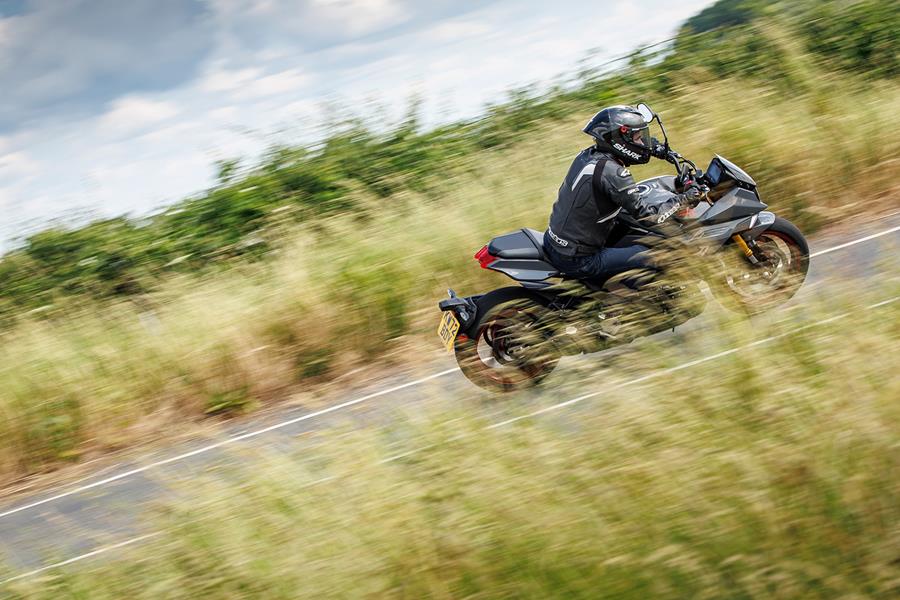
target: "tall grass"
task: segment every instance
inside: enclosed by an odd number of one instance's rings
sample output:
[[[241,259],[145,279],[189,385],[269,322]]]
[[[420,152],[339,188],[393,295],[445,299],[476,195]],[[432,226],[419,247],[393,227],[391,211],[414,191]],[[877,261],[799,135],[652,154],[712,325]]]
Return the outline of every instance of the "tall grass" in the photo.
[[[500,277],[478,269],[471,255],[491,237],[522,226],[543,228],[560,181],[573,155],[590,141],[579,132],[585,117],[598,107],[572,103],[570,121],[546,121],[531,138],[509,149],[460,158],[467,166],[446,182],[437,198],[404,191],[386,200],[366,199],[368,210],[319,220],[308,226],[285,228],[276,259],[197,277],[173,277],[161,289],[139,300],[75,310],[63,319],[30,318],[0,337],[0,483],[90,454],[157,437],[177,425],[212,414],[249,410],[372,361],[404,366],[426,362],[432,347],[436,302],[449,286],[468,294],[506,284]],[[665,98],[645,98],[663,115],[675,147],[702,164],[716,151],[738,162],[757,178],[770,208],[812,230],[814,226],[897,205],[900,141],[893,133],[893,115],[900,106],[900,87],[889,82],[863,86],[857,79],[827,75],[818,91],[792,97],[738,80],[689,82]],[[638,178],[668,171],[668,165],[658,163],[635,170]]]
[[[899,380],[895,377],[900,302],[781,337],[771,343],[630,387],[608,386],[596,369],[591,380],[576,382],[581,391],[606,390],[593,402],[500,429],[485,429],[474,404],[461,399],[460,414],[434,413],[432,425],[410,424],[403,446],[420,451],[399,460],[383,461],[398,450],[376,431],[335,432],[313,451],[299,446],[296,455],[256,460],[238,477],[192,481],[186,496],[160,513],[152,525],[164,534],[120,558],[86,562],[8,585],[7,598],[312,598],[335,597],[408,598],[888,598],[900,594],[900,467],[897,450]],[[617,370],[654,368],[684,362],[683,349],[652,341],[645,352],[631,352]],[[763,323],[722,323],[725,338],[748,341],[798,326],[788,318],[768,329]],[[877,297],[829,301],[806,309],[810,322],[897,292],[884,286]],[[686,346],[711,344],[706,331],[685,338]]]

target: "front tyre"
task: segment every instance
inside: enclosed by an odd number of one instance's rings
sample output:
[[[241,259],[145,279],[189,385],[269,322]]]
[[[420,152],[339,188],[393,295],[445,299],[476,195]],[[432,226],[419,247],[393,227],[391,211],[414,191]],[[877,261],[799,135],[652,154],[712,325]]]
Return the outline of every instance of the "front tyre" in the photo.
[[[559,354],[552,342],[548,331],[541,323],[547,309],[533,300],[520,298],[501,302],[484,310],[483,315],[473,328],[476,333],[467,340],[455,342],[455,356],[463,374],[476,385],[493,392],[511,392],[535,386],[552,372],[558,364]]]
[[[710,286],[719,303],[731,310],[751,314],[765,311],[782,304],[794,296],[804,283],[809,267],[809,248],[806,239],[797,227],[785,219],[776,217],[775,222],[755,239],[754,253],[761,262],[756,265],[751,264],[734,246],[727,247],[722,253],[723,274]]]

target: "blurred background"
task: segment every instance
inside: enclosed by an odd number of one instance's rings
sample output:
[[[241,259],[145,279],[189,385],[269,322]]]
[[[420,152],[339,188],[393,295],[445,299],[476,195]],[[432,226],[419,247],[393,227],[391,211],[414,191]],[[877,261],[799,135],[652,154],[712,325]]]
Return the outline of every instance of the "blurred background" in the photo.
[[[245,160],[248,167],[273,145],[306,146],[325,140],[341,121],[357,117],[367,129],[383,134],[400,123],[414,103],[416,119],[424,128],[480,116],[488,104],[502,104],[510,87],[550,88],[554,84],[578,85],[578,71],[673,35],[684,19],[709,2],[694,0],[673,8],[662,2],[608,5],[602,18],[583,16],[579,3],[564,1],[551,7],[539,2],[490,1],[413,3],[400,0],[315,0],[305,1],[183,0],[127,3],[89,0],[67,3],[16,1],[3,3],[3,116],[0,122],[3,207],[8,215],[2,226],[5,246],[52,218],[143,216],[216,183],[216,161]],[[606,21],[636,24],[632,27],[602,27]],[[54,45],[34,45],[33,39],[53,37]],[[54,172],[53,182],[35,174]]]
[[[0,3],[0,372],[0,483],[6,487],[67,465],[191,432],[217,418],[239,416],[298,398],[315,406],[314,393],[442,366],[436,336],[436,303],[450,286],[467,295],[502,285],[471,258],[490,237],[525,226],[543,230],[558,187],[574,155],[591,142],[579,130],[602,106],[645,101],[662,115],[674,148],[703,166],[716,153],[733,160],[760,182],[764,201],[813,237],[897,211],[900,145],[895,118],[900,104],[900,9],[891,0],[719,0],[607,2],[340,0],[79,0],[5,0]],[[899,390],[882,375],[896,365],[896,309],[889,309],[864,337],[835,348],[817,339],[778,351],[786,385],[806,403],[774,432],[765,428],[769,405],[750,415],[718,413],[703,399],[660,439],[686,441],[687,433],[746,419],[746,445],[776,440],[771,456],[795,456],[776,469],[790,482],[848,494],[853,505],[802,505],[826,521],[834,508],[840,529],[816,539],[828,565],[846,564],[847,552],[869,552],[836,587],[815,590],[878,595],[896,588],[897,501],[896,454],[886,439],[899,416],[886,399]],[[724,518],[723,528],[746,533],[746,542],[680,555],[677,531],[651,548],[632,547],[605,573],[630,577],[682,556],[693,587],[662,589],[661,596],[716,590],[765,568],[765,553],[754,555],[753,520]],[[824,423],[865,437],[859,464],[834,466],[835,453],[821,459],[837,471],[827,485],[804,460],[815,453],[794,435],[830,386],[848,380],[869,410],[857,422],[847,414]],[[455,529],[449,511],[447,554],[429,555],[435,569],[448,560],[455,583],[430,574],[406,592],[391,578],[410,568],[403,560],[391,564],[370,595],[460,597],[514,581],[515,561],[483,578],[453,548],[483,547]],[[896,259],[869,258],[873,276],[817,294],[817,309],[827,314],[825,299],[852,307],[847,291],[876,300],[897,291]],[[548,597],[554,585],[587,577],[591,569],[572,554],[574,567],[497,595]],[[442,499],[441,470],[426,461],[411,473],[375,474],[385,486],[423,485]],[[888,362],[859,366],[860,379],[830,375],[818,352],[855,361],[864,347]],[[300,490],[264,474],[246,494],[263,504],[296,497]],[[824,571],[797,569],[781,596],[802,597],[809,581],[828,579]],[[102,597],[93,576],[17,593],[54,596],[64,585]],[[241,581],[266,580],[236,553],[222,564]],[[687,486],[727,485],[693,462],[685,465]],[[847,491],[840,481],[863,462],[882,474]],[[535,536],[533,548],[505,547],[527,557],[576,539]],[[380,442],[359,438],[353,459],[331,458],[343,474]],[[618,415],[618,425],[637,437],[646,434],[649,416]],[[400,557],[421,539],[385,542],[375,531],[371,543]],[[118,571],[103,594],[137,593]],[[273,547],[285,523],[254,524]],[[502,457],[497,440],[466,452]],[[635,168],[636,179],[667,171],[666,164]],[[166,582],[194,576],[167,562]],[[270,581],[247,596],[278,597]],[[748,586],[746,597],[762,597],[774,588]],[[597,597],[575,585],[565,597]],[[605,440],[623,452],[636,452],[625,441]],[[253,510],[225,504],[209,513]],[[519,472],[502,463],[490,477]],[[536,449],[554,443],[534,432]],[[649,453],[645,465],[660,465],[660,455]],[[535,491],[549,506],[553,490]],[[651,585],[627,593],[655,595]],[[617,530],[624,540],[645,534]],[[873,545],[857,545],[864,530]],[[590,444],[573,432],[569,443]],[[663,518],[650,507],[643,519]],[[292,468],[271,464],[271,475]],[[433,442],[430,428],[415,434]],[[485,515],[488,496],[475,503]],[[651,429],[665,426],[657,413]]]

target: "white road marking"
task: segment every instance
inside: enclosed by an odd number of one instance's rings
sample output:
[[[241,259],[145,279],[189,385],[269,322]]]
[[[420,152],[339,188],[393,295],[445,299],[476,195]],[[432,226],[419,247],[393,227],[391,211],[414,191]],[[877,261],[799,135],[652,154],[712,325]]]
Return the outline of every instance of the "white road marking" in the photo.
[[[701,358],[608,387],[603,390],[580,396],[571,400],[553,405],[526,415],[510,419],[485,427],[486,430],[494,429],[573,405],[596,396],[611,389],[618,389],[634,385],[669,374],[734,354],[740,351],[766,344],[795,334],[805,330],[821,326],[847,318],[852,313],[846,312],[834,316],[741,346]],[[161,535],[161,531],[141,536],[74,557],[62,562],[31,571],[0,582],[2,584],[29,577],[51,569],[57,568],[107,552],[131,545]],[[382,463],[392,462],[436,446],[434,443],[378,461]],[[900,300],[900,295],[864,308],[870,310],[885,306]],[[336,477],[330,476],[310,483],[314,485],[331,481]],[[456,436],[456,440],[466,436]]]
[[[162,535],[158,532],[140,536],[108,546],[103,547],[81,555],[50,565],[24,573],[15,576],[2,581],[0,581],[0,585],[8,584],[15,581],[34,576],[46,571],[58,568],[89,558],[112,551],[150,539]]]
[[[708,362],[712,361],[758,346],[767,344],[811,328],[817,327],[847,318],[852,313],[847,312],[803,326],[741,346],[727,350],[672,367],[653,372],[647,375],[609,386],[597,391],[589,393],[567,401],[552,405],[525,415],[513,418],[491,425],[488,429],[500,428],[504,426],[576,404],[612,390],[619,389],[635,385]],[[865,311],[885,306],[900,300],[900,296],[865,307]]]
[[[198,455],[241,441],[255,437],[307,420],[359,404],[368,400],[427,382],[459,371],[458,368],[448,369],[414,381],[376,392],[314,412],[310,413],[263,428],[207,445],[185,453],[122,472],[117,474],[91,483],[76,487],[64,492],[33,502],[0,513],[0,518],[5,517],[64,498],[106,485],[149,470],[186,459]]]
[[[890,229],[836,246],[819,251],[810,254],[810,259],[832,252],[843,249],[878,238],[895,232],[900,231],[900,226],[897,226]]]
[[[318,411],[278,423],[268,427],[236,436],[166,459],[158,461],[111,476],[86,485],[79,486],[43,499],[10,509],[0,513],[0,518],[5,517],[93,489],[169,464],[181,461],[237,442],[255,437],[307,420],[359,404],[368,400],[427,382],[459,371],[458,366],[397,386],[383,390]],[[819,256],[878,238],[900,230],[900,225],[890,229],[843,244],[812,253],[809,258]]]

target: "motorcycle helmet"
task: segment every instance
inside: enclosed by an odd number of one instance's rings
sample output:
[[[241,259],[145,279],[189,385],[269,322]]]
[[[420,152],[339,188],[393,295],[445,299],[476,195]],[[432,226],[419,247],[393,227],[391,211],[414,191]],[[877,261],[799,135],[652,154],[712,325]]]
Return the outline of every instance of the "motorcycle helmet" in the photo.
[[[588,122],[583,131],[593,137],[596,141],[597,147],[613,154],[621,160],[625,165],[642,164],[648,163],[651,157],[652,145],[649,130],[649,124],[635,107],[627,106],[613,106],[602,109]]]

